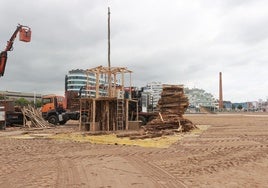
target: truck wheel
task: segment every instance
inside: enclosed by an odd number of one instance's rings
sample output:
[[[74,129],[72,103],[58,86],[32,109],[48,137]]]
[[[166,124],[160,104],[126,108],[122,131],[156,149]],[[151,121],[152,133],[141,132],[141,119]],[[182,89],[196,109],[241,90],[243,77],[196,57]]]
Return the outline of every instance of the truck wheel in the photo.
[[[48,122],[52,124],[57,125],[58,121],[59,121],[57,116],[56,115],[52,115],[48,118]]]

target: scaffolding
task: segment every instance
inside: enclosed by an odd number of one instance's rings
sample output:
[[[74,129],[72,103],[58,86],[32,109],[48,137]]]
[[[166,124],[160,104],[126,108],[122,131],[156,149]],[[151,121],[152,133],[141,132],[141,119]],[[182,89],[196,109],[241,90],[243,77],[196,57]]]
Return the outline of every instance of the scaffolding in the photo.
[[[86,93],[85,98],[80,98],[80,122],[79,126],[80,130],[99,131],[106,131],[129,130],[129,113],[137,112],[136,121],[138,120],[138,101],[131,98],[131,89],[130,90],[129,95],[125,98],[125,74],[129,72],[129,89],[132,88],[131,77],[132,72],[125,67],[111,67],[110,54],[110,9],[108,6],[108,67],[100,66],[86,70],[87,74],[87,78],[89,78],[89,74],[95,74],[96,81],[94,86],[90,85],[88,79],[86,86]],[[135,103],[137,110],[133,110],[129,111],[129,107],[130,103]],[[100,83],[100,76],[107,78],[109,82]],[[92,87],[94,88],[95,96],[91,96],[90,89],[92,92]],[[100,94],[100,89],[102,90],[101,95]],[[118,78],[121,76],[121,79]]]
[[[129,88],[132,88],[131,83],[131,71],[124,67],[108,67],[98,66],[98,67],[87,69],[87,74],[94,73],[96,78],[95,91],[95,96],[86,96],[80,99],[80,120],[79,129],[87,131],[106,131],[129,130],[129,114],[133,114],[132,108],[129,112],[129,104],[136,105],[135,113],[137,113],[136,117],[138,117],[138,113],[136,110],[138,105],[138,101],[131,98],[131,89],[127,96],[125,93],[125,74],[129,72]],[[99,82],[101,76],[108,77],[108,82],[102,83]],[[105,95],[100,95],[100,89],[102,89],[102,93],[105,93]],[[93,88],[87,83],[86,88]],[[121,77],[121,79],[118,78]]]

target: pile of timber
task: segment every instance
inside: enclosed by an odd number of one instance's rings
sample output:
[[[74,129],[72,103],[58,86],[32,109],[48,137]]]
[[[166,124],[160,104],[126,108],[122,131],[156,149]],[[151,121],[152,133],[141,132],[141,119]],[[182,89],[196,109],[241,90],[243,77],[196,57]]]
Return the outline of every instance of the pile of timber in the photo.
[[[187,132],[193,129],[197,128],[191,121],[181,116],[176,115],[172,114],[163,114],[159,113],[159,117],[156,118],[151,121],[144,127],[146,131],[155,132],[168,129],[172,129],[176,131]]]
[[[184,94],[184,90],[183,85],[165,85],[167,84],[163,85],[163,89],[161,95],[161,97],[158,103],[159,112],[159,116],[154,119],[148,123],[145,127],[146,130],[155,131],[157,131],[167,129],[179,129],[184,132],[185,132],[189,131],[197,127],[189,120],[184,118],[183,115],[189,105],[188,97]]]
[[[161,114],[171,114],[177,116],[182,117],[187,108],[188,108],[189,104],[187,96],[184,93],[184,89],[182,85],[165,85],[167,84],[163,85],[163,90],[161,94],[161,97],[158,103],[158,107],[160,110]]]
[[[184,89],[182,85],[163,85],[163,89],[160,100],[159,99],[158,105],[159,115],[143,127],[144,131],[144,134],[137,136],[131,136],[130,139],[138,139],[158,137],[163,135],[172,134],[176,132],[187,132],[193,129],[197,128],[191,121],[183,117],[184,112],[185,112],[189,105],[188,98],[184,93]]]
[[[30,128],[34,127],[35,128],[40,128],[49,127],[53,126],[42,118],[41,112],[29,105],[30,106],[26,106],[21,109],[22,112],[24,117],[24,126]]]

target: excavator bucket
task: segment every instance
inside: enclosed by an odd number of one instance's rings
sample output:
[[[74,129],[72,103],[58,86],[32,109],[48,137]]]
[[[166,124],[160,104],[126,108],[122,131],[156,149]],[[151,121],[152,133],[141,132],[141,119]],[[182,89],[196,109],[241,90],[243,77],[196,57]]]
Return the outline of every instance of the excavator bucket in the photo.
[[[30,42],[31,40],[31,30],[28,28],[21,28],[19,34],[19,40],[25,42]]]
[[[2,53],[1,51],[0,58],[0,77],[4,75],[5,69],[7,58],[7,53],[8,52],[4,51]]]

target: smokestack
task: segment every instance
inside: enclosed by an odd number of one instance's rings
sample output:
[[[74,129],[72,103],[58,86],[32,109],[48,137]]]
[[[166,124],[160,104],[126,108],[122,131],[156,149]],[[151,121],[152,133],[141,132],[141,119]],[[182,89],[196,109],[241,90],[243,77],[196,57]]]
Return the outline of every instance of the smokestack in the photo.
[[[223,109],[223,98],[222,83],[222,74],[220,71],[219,76],[219,109]]]

